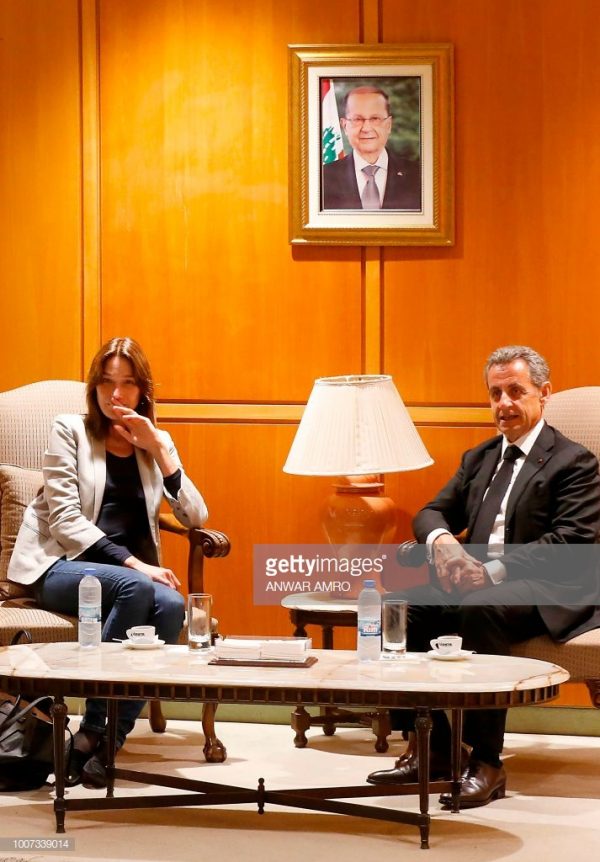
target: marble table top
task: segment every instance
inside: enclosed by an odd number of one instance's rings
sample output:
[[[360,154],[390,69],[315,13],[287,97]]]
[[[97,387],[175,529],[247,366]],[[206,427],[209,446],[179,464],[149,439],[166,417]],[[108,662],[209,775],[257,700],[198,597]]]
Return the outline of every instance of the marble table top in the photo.
[[[146,683],[158,686],[261,687],[276,690],[347,692],[417,692],[516,692],[555,686],[568,680],[568,672],[556,665],[538,660],[518,657],[475,655],[460,661],[441,661],[419,653],[410,653],[401,660],[359,664],[354,650],[311,650],[318,661],[310,667],[288,668],[209,665],[210,656],[176,645],[150,650],[131,650],[118,643],[103,643],[98,650],[83,650],[74,642],[21,645],[0,648],[0,685],[10,687],[10,680],[42,679],[66,681],[63,690],[73,681],[73,694],[77,693],[77,681],[110,682],[110,690],[120,683]]]

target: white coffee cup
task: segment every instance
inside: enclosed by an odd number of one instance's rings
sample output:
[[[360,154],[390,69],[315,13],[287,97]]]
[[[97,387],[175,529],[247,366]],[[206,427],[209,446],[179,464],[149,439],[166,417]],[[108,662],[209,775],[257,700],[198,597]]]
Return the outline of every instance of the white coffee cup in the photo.
[[[430,640],[431,648],[441,655],[456,655],[460,654],[462,645],[462,637],[455,635],[446,635]]]
[[[156,638],[155,627],[150,625],[140,625],[129,628],[126,632],[127,636],[132,643],[145,644],[153,643]]]

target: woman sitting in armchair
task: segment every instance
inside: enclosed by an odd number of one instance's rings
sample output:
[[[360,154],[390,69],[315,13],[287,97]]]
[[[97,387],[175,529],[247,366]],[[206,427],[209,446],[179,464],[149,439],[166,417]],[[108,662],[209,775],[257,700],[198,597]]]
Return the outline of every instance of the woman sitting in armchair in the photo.
[[[32,585],[39,604],[46,609],[74,616],[78,614],[78,586],[91,562],[102,589],[102,641],[124,639],[130,626],[151,624],[166,643],[176,643],[184,621],[184,598],[177,592],[178,580],[174,573],[161,565],[158,520],[160,504],[164,496],[178,520],[188,528],[201,527],[208,516],[204,499],[184,472],[171,436],[155,426],[152,376],[147,358],[139,345],[131,338],[114,338],[102,346],[92,361],[86,382],[87,415],[58,415],[52,427],[43,466],[44,488],[26,510],[10,562],[8,576],[12,582]],[[105,742],[106,700],[88,699],[81,725],[75,736],[70,782],[98,788],[106,785],[103,751]],[[118,710],[117,747],[121,748],[144,704],[140,701],[120,701]]]

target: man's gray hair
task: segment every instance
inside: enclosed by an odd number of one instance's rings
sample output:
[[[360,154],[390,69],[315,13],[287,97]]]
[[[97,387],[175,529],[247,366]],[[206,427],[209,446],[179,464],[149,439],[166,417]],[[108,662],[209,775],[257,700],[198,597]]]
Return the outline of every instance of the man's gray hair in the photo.
[[[488,358],[484,370],[484,379],[487,386],[489,370],[495,365],[505,365],[521,359],[528,365],[531,381],[536,387],[541,388],[543,384],[549,381],[550,373],[549,366],[545,358],[528,346],[516,345],[511,345],[496,349]]]

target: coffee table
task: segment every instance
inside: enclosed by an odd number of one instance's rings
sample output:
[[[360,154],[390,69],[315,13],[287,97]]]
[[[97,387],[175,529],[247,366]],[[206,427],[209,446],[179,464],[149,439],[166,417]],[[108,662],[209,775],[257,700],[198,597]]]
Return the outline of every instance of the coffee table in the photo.
[[[207,658],[178,645],[147,651],[129,650],[118,644],[103,643],[96,651],[82,651],[75,642],[0,647],[0,687],[25,696],[54,695],[53,713],[56,772],[56,795],[54,806],[57,833],[65,832],[65,811],[198,805],[203,806],[256,802],[259,814],[267,803],[407,823],[419,827],[422,848],[429,847],[429,791],[451,791],[454,811],[458,811],[460,784],[460,745],[463,709],[502,708],[542,703],[554,699],[569,673],[556,665],[531,659],[479,655],[460,662],[435,661],[422,654],[409,654],[405,661],[359,665],[354,651],[312,650],[317,662],[309,667],[232,667],[206,664]],[[254,789],[121,769],[114,762],[117,703],[118,699],[150,699],[235,704],[277,704],[352,707],[362,709],[415,708],[420,770],[418,784],[401,786],[369,785],[269,790],[262,776]],[[108,701],[107,796],[66,800],[64,780],[64,734],[67,697],[106,697]],[[431,729],[431,709],[451,710],[453,733],[451,782],[429,782],[429,737]],[[187,794],[114,798],[115,778],[184,790]],[[343,802],[347,798],[396,796],[419,793],[419,813]]]

